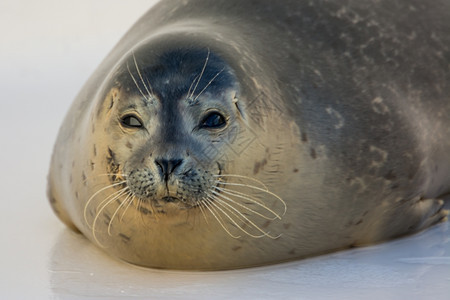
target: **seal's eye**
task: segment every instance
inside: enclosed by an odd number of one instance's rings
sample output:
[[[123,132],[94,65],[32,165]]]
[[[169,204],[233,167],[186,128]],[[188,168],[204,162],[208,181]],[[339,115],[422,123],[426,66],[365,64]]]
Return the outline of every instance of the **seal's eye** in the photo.
[[[211,112],[202,120],[201,125],[202,128],[211,129],[218,129],[223,127],[227,124],[226,123],[225,117],[221,114],[217,112]]]
[[[140,128],[143,126],[141,121],[136,116],[132,115],[126,115],[121,119],[121,123],[124,127],[131,128]]]

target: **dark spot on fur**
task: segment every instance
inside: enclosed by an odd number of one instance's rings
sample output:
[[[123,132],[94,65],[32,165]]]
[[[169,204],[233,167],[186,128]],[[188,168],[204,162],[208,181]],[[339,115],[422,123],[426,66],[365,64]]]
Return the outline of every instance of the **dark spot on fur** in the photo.
[[[113,150],[112,149],[108,147],[108,153],[107,160],[108,158],[108,163],[112,163],[110,162],[115,161],[116,157],[115,159],[115,154]]]
[[[140,206],[139,209],[139,211],[145,215],[152,214],[150,213],[152,212],[144,207]]]
[[[356,225],[361,225],[359,224],[363,223],[363,219],[361,219],[354,224]]]
[[[391,189],[395,189],[399,187],[399,184],[395,183],[396,184],[392,184],[390,187]]]
[[[363,215],[364,216],[365,216],[370,212],[368,210],[364,212]]]
[[[75,192],[75,196],[78,200],[79,197],[78,192]]]
[[[308,142],[308,137],[306,133],[304,132],[302,132],[301,135],[301,141],[304,142]]]
[[[95,168],[95,164],[91,159],[90,164],[90,165],[92,172]]]
[[[314,148],[311,148],[310,151],[310,156],[314,159],[316,159],[317,155],[316,157],[316,152]]]
[[[110,102],[110,106],[109,104],[108,110],[111,110],[113,108],[114,104],[114,96],[116,95],[111,95]]]
[[[69,183],[72,183],[73,181],[72,175],[70,175],[69,179]]]
[[[123,241],[123,242],[127,243],[129,242],[131,238],[122,233],[119,233],[119,237],[121,237]]]
[[[254,175],[258,174],[260,170],[264,168],[264,167],[267,163],[267,159],[263,159],[262,161],[258,162],[255,163],[253,173]]]
[[[283,226],[285,229],[289,229],[291,225],[290,223],[285,223],[287,224],[283,224]]]
[[[86,178],[87,178],[83,170],[82,175],[82,179],[84,183],[85,185],[86,183]]]
[[[387,180],[390,180],[391,181],[396,179],[397,177],[394,172],[395,171],[391,170],[385,175],[384,174],[384,178]]]
[[[293,171],[294,173],[298,173],[299,171],[296,167]]]
[[[104,223],[109,226],[110,222],[111,224],[111,219],[110,215],[106,214],[108,213],[103,213],[104,219],[105,217],[105,221]]]
[[[95,124],[93,121],[91,131],[93,134],[95,131],[95,125],[93,124]]]
[[[233,251],[237,251],[243,248],[240,246],[236,246],[232,248]]]
[[[267,221],[260,227],[265,228],[266,228],[270,225],[271,221]]]
[[[49,201],[50,201],[51,204],[55,204],[57,202],[55,198],[54,197],[50,197]]]
[[[402,205],[408,202],[410,200],[406,199],[402,199],[397,202]]]
[[[116,156],[114,152],[111,148],[108,147],[108,152],[106,158],[108,166],[108,171],[110,174],[114,174],[114,175],[110,176],[110,180],[113,184],[117,179],[117,177],[115,174],[118,174],[119,172],[120,166],[121,165],[116,162]]]
[[[93,148],[93,153],[95,157],[97,154],[96,146],[94,143]]]
[[[287,253],[291,255],[295,255],[296,251],[295,247],[294,249],[291,250]]]
[[[133,147],[133,146],[129,141],[126,143],[126,147],[130,149],[134,148]]]

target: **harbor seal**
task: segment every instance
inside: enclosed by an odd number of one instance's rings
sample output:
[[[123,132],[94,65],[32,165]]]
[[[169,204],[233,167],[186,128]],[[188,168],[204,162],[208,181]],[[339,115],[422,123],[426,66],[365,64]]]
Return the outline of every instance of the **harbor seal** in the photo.
[[[137,265],[159,268],[212,270],[249,267],[308,257],[354,246],[376,243],[419,231],[446,218],[442,198],[450,189],[450,1],[372,1],[350,0],[344,4],[331,1],[225,1],[187,0],[183,1],[162,1],[142,17],[121,40],[87,82],[70,109],[60,130],[50,167],[48,192],[52,207],[61,220],[115,257]]]

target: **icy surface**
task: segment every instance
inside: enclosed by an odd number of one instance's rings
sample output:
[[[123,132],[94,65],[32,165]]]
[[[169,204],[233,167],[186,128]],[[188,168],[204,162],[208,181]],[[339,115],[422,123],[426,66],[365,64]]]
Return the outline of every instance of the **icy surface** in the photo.
[[[1,244],[0,251],[0,299],[118,299],[122,298],[217,299],[450,299],[450,222],[441,224],[416,235],[372,247],[360,248],[305,260],[266,267],[224,272],[180,272],[145,269],[129,265],[105,255],[82,237],[66,229],[52,213],[45,196],[46,178],[51,152],[57,131],[70,104],[84,82],[122,35],[155,1],[137,0],[124,2],[119,0],[43,1],[0,1],[0,34],[2,38],[0,50],[0,109],[1,181],[2,201],[0,223]]]

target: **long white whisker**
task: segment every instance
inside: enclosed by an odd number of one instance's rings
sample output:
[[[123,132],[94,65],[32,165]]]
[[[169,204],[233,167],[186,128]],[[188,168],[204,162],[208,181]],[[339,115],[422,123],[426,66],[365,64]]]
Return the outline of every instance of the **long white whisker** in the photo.
[[[244,179],[250,180],[259,184],[265,189],[268,190],[267,186],[264,183],[257,179],[250,177],[242,175],[230,174],[223,174],[219,175],[213,175],[213,177],[218,177],[220,179],[222,177],[232,177]],[[223,183],[221,180],[220,183]]]
[[[263,208],[272,213],[275,217],[269,217],[258,212],[234,200],[222,194],[215,191],[212,191],[213,194],[217,197],[223,198],[221,199],[223,200],[227,200],[232,203],[250,212],[263,218],[267,220],[271,220],[280,219],[282,218],[276,214],[276,213],[269,209],[265,206],[258,203],[257,204],[261,206]],[[239,197],[238,195],[234,195],[234,196],[238,196]]]
[[[187,98],[190,99],[191,95],[190,96],[191,90],[194,84],[199,77],[199,75],[197,75],[192,82],[190,86],[187,94]]]
[[[269,237],[270,238],[275,239],[278,237],[274,237],[269,234],[269,232],[266,232],[260,228],[246,216],[234,207],[222,200],[221,200],[216,197],[216,198],[213,199],[213,202],[216,203],[221,206],[234,216],[240,221],[244,223],[248,223],[254,228],[263,234],[261,235],[256,235],[252,234],[246,230],[241,226],[233,219],[226,214],[230,219],[238,228],[251,237],[256,238],[261,238],[265,236]]]
[[[224,70],[224,68],[216,74],[208,83],[202,90],[194,99],[193,101],[195,102],[199,97],[210,85]]]
[[[124,216],[128,209],[135,200],[136,199],[134,195],[131,192],[129,196],[132,198],[129,201],[129,202],[126,207],[121,216],[119,219],[119,222],[122,222]]]
[[[216,189],[222,192],[226,193],[230,195],[236,196],[243,199],[259,205],[263,207],[265,207],[266,206],[263,201],[255,198],[245,193],[240,192],[232,189],[223,187],[215,186],[215,190]]]
[[[126,181],[125,180],[120,182],[106,186],[99,190],[90,197],[86,203],[84,209],[84,214],[83,212],[84,218],[84,219],[89,228],[91,228],[87,219],[87,210],[90,203],[98,194],[106,190],[107,189],[112,188],[119,185],[126,183]]]
[[[126,191],[128,192],[128,195],[126,197],[120,204],[115,211],[111,217],[110,221],[109,222],[107,232],[108,230],[108,235],[112,237],[111,232],[112,223],[118,212],[127,202],[131,197],[131,194],[129,193],[129,189],[128,187]]]
[[[224,229],[227,234],[233,238],[237,239],[241,237],[242,236],[237,236],[232,234],[225,225],[223,220],[222,217],[218,216],[217,210],[214,209],[216,208],[209,206],[212,205],[216,206],[212,201],[205,198],[204,197],[204,201],[209,204],[211,204],[205,206],[211,213],[218,222],[223,229]],[[216,213],[213,212],[216,211]],[[217,212],[217,216],[216,214]]]
[[[206,217],[205,211],[203,210],[203,206],[206,206],[206,203],[205,205],[203,198],[200,202],[199,200],[199,204],[198,206],[201,211],[202,214],[206,222],[206,224],[210,225],[209,224],[209,223]]]
[[[284,211],[282,215],[284,215],[285,214],[287,210],[287,206],[284,200],[280,197],[274,193],[268,190],[260,188],[255,186],[243,184],[236,183],[224,182],[217,181],[215,182],[219,183],[223,185],[238,186],[245,187],[263,192],[268,194],[278,199],[284,206]]]
[[[223,193],[228,195],[237,197],[255,204],[268,211],[273,214],[276,218],[281,219],[281,216],[273,210],[267,206],[264,202],[258,200],[246,194],[233,190],[221,187],[214,187],[218,190]]]
[[[268,235],[267,234],[263,232],[265,234],[258,236],[254,235],[245,230],[242,226],[241,226],[226,212],[220,207],[219,208],[219,204],[230,213],[240,220],[240,221],[244,223],[246,222],[240,218],[235,212],[230,209],[225,205],[224,205],[223,201],[219,199],[213,198],[209,196],[211,200],[210,204],[214,206],[219,210],[238,228],[243,232],[251,237],[256,238],[260,238],[266,235]],[[239,214],[247,221],[254,226],[259,229],[255,224],[254,224],[246,217],[241,213]]]
[[[189,98],[192,98],[195,93],[196,90],[198,85],[202,78],[203,74],[205,70],[209,59],[210,54],[210,50],[208,47],[208,51],[206,59],[201,72],[194,88],[191,94],[190,96],[189,94]]]
[[[151,92],[150,93],[149,89],[145,83],[142,76],[137,63],[134,52],[133,51],[133,56],[135,67],[141,80],[141,81],[145,88],[147,92],[148,96],[146,99],[149,100],[151,96],[152,94],[153,96],[153,91],[151,85],[146,77],[147,81],[147,82],[150,88]]]
[[[116,179],[114,180],[117,184],[117,179],[121,181],[121,182],[126,181],[123,179],[127,177],[127,175],[125,174],[115,174],[111,173],[111,174],[106,173],[104,174],[98,174],[90,176],[86,176],[86,178],[81,182],[84,184],[85,184],[94,180],[98,177],[109,176],[116,176]],[[102,185],[102,183],[97,183],[99,182],[91,184],[93,185],[91,186],[94,187],[97,185]],[[112,178],[111,181],[112,183]]]
[[[137,80],[135,78],[132,74],[130,70],[128,62],[127,63],[127,68],[130,75],[136,86],[140,93],[144,98],[145,99],[150,102],[150,100],[143,92],[138,84]]]
[[[99,240],[97,238],[95,228],[97,222],[102,212],[108,205],[112,203],[117,199],[127,192],[128,187],[127,187],[120,190],[118,194],[116,191],[116,195],[110,199],[104,204],[102,206],[97,213],[93,221],[92,226],[92,232],[94,240],[101,246],[103,247],[103,246]],[[103,200],[102,204],[104,202]]]

